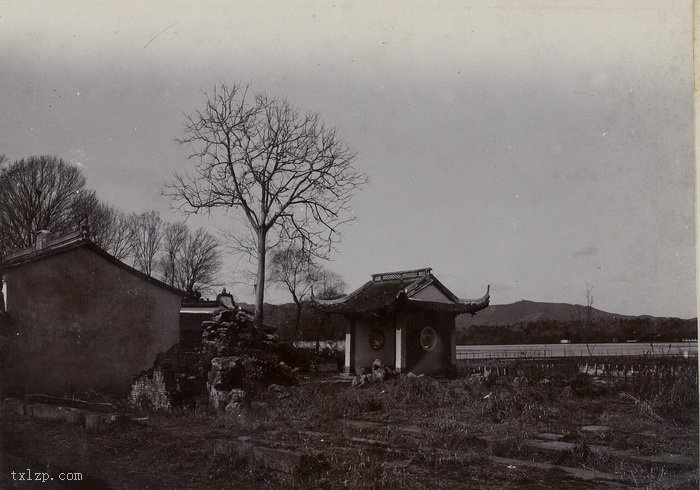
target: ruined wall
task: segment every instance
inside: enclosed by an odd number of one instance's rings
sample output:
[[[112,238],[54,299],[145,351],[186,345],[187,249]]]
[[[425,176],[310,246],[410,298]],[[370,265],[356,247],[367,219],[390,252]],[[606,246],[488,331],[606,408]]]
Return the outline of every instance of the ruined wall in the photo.
[[[61,395],[90,390],[103,391],[123,396],[127,394],[134,375],[149,367],[158,352],[164,351],[179,340],[180,294],[164,289],[124,269],[86,248],[81,247],[3,271],[3,277],[7,283],[7,313],[16,321],[18,333],[12,353],[12,368],[7,371],[6,385],[23,384],[28,391]]]
[[[170,410],[174,407],[172,396],[174,389],[171,383],[167,382],[168,373],[159,367],[157,367],[137,376],[131,388],[129,396],[129,404],[134,407],[143,409],[164,410]]]
[[[201,353],[183,350],[181,344],[177,344],[166,352],[158,354],[151,368],[141,373],[135,377],[128,397],[129,404],[135,408],[155,410],[169,410],[175,408],[194,408],[200,399],[206,400],[206,382],[209,363]]]

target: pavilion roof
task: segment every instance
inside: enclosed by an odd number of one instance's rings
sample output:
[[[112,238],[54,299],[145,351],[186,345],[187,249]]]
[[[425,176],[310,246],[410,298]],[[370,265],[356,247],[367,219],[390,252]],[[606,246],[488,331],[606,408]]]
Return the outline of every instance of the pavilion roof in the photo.
[[[319,310],[331,313],[353,314],[380,313],[385,313],[403,308],[414,308],[458,314],[468,313],[473,314],[489,305],[490,296],[488,287],[485,295],[476,299],[462,299],[457,297],[432,274],[430,268],[392,272],[371,275],[372,279],[353,292],[341,298],[330,300],[325,300],[317,298],[312,295],[311,300],[313,306]],[[432,285],[445,295],[447,301],[432,301],[415,297],[420,291]]]

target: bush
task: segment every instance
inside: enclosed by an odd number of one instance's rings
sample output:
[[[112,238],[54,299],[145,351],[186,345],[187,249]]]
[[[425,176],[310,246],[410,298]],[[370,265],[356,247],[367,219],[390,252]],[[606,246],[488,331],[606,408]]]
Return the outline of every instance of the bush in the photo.
[[[683,418],[689,409],[698,408],[698,384],[696,374],[691,371],[684,371],[673,376],[658,377],[654,376],[641,376],[628,382],[629,391],[654,412],[658,414],[675,418]]]
[[[452,393],[447,387],[431,377],[416,377],[400,376],[381,386],[386,390],[394,405],[397,403],[408,405],[434,406],[437,404],[446,402],[452,398]]]

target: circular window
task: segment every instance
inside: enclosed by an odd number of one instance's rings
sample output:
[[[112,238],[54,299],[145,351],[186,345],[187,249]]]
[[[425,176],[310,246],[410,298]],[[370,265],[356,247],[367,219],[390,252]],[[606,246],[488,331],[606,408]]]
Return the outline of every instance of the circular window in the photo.
[[[382,330],[375,328],[370,331],[369,336],[369,344],[372,349],[377,351],[382,350],[385,344],[385,336]]]
[[[436,348],[438,340],[438,336],[436,331],[430,327],[426,327],[421,330],[420,337],[420,343],[422,348],[427,351],[432,351]]]

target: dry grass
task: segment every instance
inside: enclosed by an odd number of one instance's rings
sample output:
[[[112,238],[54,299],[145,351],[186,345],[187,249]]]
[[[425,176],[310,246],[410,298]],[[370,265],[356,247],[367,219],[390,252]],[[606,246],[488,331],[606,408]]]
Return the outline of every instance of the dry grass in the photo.
[[[613,473],[630,485],[663,488],[676,478],[693,479],[674,468],[630,464],[590,450],[590,443],[637,450],[640,455],[670,451],[698,457],[697,380],[680,372],[675,378],[641,377],[603,384],[578,375],[531,378],[463,378],[449,381],[423,377],[401,377],[355,390],[347,384],[305,383],[301,386],[261,390],[240,413],[216,415],[187,411],[164,414],[148,414],[148,427],[131,424],[106,434],[86,435],[71,427],[3,416],[3,437],[8,434],[25,456],[41,461],[53,458],[53,465],[79,464],[103,481],[114,481],[124,488],[176,486],[179,481],[187,488],[223,488],[233,480],[252,488],[292,486],[299,488],[471,488],[551,486],[585,488],[579,481],[562,481],[562,475],[524,468],[505,469],[492,462],[492,455],[543,461]],[[316,463],[291,483],[212,443],[215,439],[245,435],[321,454]],[[555,433],[576,444],[574,450],[554,456],[532,451],[524,442],[544,432]],[[605,424],[610,431],[598,434],[580,432],[581,425]],[[369,422],[365,431],[339,423],[343,419]]]

